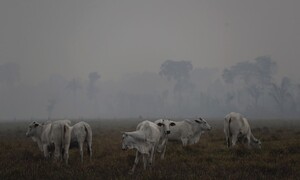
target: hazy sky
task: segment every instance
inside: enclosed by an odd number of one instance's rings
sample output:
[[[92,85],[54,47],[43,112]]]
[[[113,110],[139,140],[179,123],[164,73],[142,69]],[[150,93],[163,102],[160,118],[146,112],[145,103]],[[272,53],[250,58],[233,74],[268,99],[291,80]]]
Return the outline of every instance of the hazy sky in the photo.
[[[300,73],[298,69],[300,65],[300,0],[166,0],[44,0],[0,0],[0,64],[10,61],[19,63],[23,82],[37,82],[56,72],[70,78],[76,76],[87,79],[89,72],[96,71],[100,73],[103,79],[117,79],[124,73],[150,71],[158,72],[162,62],[168,59],[177,60],[190,60],[195,67],[215,67],[222,68],[240,61],[252,60],[258,56],[268,55],[278,63],[280,74],[294,77],[300,80]]]

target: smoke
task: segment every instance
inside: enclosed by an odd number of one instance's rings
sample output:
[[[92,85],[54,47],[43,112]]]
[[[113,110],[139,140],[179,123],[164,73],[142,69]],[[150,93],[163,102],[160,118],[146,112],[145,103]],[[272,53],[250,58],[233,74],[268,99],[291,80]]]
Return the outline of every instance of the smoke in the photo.
[[[117,81],[104,81],[97,71],[90,72],[86,78],[76,77],[69,79],[57,74],[52,76],[36,85],[23,84],[21,80],[20,67],[13,63],[5,63],[0,66],[1,77],[0,82],[0,111],[3,119],[54,118],[109,118],[142,117],[146,118],[157,117],[193,117],[197,116],[212,117],[222,117],[230,111],[237,111],[252,117],[296,117],[300,115],[300,84],[287,77],[283,77],[280,82],[275,81],[277,65],[270,57],[263,56],[250,61],[240,62],[223,69],[194,67],[191,61],[180,61],[168,60],[162,63],[158,72],[131,73],[125,75]]]

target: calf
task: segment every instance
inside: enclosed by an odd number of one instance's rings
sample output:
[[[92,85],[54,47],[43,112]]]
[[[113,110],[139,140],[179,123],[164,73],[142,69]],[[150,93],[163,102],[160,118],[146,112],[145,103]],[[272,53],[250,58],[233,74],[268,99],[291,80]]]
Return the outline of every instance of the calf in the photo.
[[[134,164],[130,172],[130,174],[134,173],[137,164],[138,164],[140,156],[141,154],[143,157],[144,169],[146,169],[147,165],[147,164],[152,165],[154,158],[154,154],[157,149],[158,146],[161,141],[162,136],[162,132],[160,131],[160,127],[156,124],[147,120],[142,122],[137,125],[136,131],[123,133],[122,138],[122,148],[123,150],[130,149],[136,149],[136,155],[135,159]],[[165,127],[167,125],[165,124],[160,124],[160,125]],[[164,130],[163,133],[165,133]]]

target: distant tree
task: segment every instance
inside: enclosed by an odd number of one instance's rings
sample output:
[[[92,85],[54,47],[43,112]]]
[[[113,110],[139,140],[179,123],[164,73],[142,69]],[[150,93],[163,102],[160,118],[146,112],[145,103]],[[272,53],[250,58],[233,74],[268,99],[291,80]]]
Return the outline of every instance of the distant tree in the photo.
[[[99,72],[92,72],[90,73],[89,74],[89,80],[87,90],[87,94],[88,98],[93,104],[93,108],[92,108],[94,112],[94,116],[98,116],[99,114],[99,107],[98,103],[97,94],[99,93],[99,89],[96,85],[97,81],[102,77],[97,73]]]
[[[254,99],[254,104],[256,108],[258,104],[258,101],[261,95],[262,95],[262,91],[261,87],[257,86],[259,85],[252,84],[254,85],[251,85],[247,87],[247,91],[252,98]]]
[[[193,67],[192,63],[189,61],[179,61],[167,60],[161,65],[159,74],[162,76],[168,77],[167,78],[168,80],[172,80],[172,79],[176,81],[176,83],[174,87],[174,92],[182,92],[186,87],[191,86],[191,83],[189,83],[190,72],[192,71]]]
[[[179,112],[182,111],[182,107],[184,103],[183,100],[187,100],[188,99],[183,99],[183,93],[184,91],[193,89],[193,84],[189,81],[190,75],[191,70],[192,72],[193,67],[192,63],[189,61],[179,61],[167,60],[161,65],[159,75],[161,76],[165,76],[169,81],[174,80],[176,82],[173,88],[174,95],[176,96],[177,102],[177,108],[179,108],[175,111]]]
[[[259,84],[270,84],[272,80],[272,77],[277,67],[276,63],[272,61],[270,57],[266,56],[260,56],[262,57],[257,57],[253,63],[251,62],[240,62],[233,66],[231,66],[228,70],[227,68],[223,71],[223,75],[222,76],[225,82],[228,83],[233,83],[235,79],[239,79],[243,81],[244,83],[249,84],[254,84],[252,83]]]
[[[169,79],[167,80],[173,79],[177,81],[179,81],[184,80],[189,78],[189,74],[193,67],[192,63],[189,61],[179,61],[167,60],[161,65],[159,74],[167,77]]]
[[[269,94],[274,100],[278,106],[281,113],[282,114],[284,114],[285,110],[285,108],[284,110],[286,104],[289,100],[293,99],[292,95],[290,91],[291,85],[291,81],[288,77],[284,77],[281,81],[281,82],[278,86],[276,83],[272,83]]]
[[[245,87],[245,89],[253,100],[254,100],[254,107],[258,108],[258,103],[259,99],[266,91],[267,87],[271,85],[272,83],[273,74],[274,74],[277,68],[277,66],[275,62],[273,62],[271,58],[267,56],[260,56],[255,59],[254,62],[240,62],[233,66],[232,66],[228,69],[224,69],[222,76],[224,81],[229,84],[234,84],[235,80],[243,83]]]
[[[257,69],[258,77],[260,78],[260,82],[265,85],[269,85],[272,80],[272,76],[273,76],[277,69],[277,65],[276,62],[272,61],[272,59],[268,56],[260,56],[255,59]]]

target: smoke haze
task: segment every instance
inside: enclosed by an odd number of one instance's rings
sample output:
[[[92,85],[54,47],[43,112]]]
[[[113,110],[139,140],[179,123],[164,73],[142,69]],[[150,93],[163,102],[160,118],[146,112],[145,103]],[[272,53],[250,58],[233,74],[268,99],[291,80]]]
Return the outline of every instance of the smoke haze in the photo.
[[[265,117],[297,117],[300,113],[300,75],[298,70],[300,53],[300,13],[298,9],[300,1],[294,0],[254,0],[250,1],[230,0],[223,1],[209,0],[189,0],[185,1],[175,0],[160,1],[134,0],[123,1],[119,0],[90,0],[82,1],[76,0],[54,1],[26,0],[2,0],[0,4],[0,119],[84,117],[84,118],[143,117],[156,117],[160,116],[179,117],[201,116],[208,117],[221,117],[229,111],[238,111],[250,116]]]

